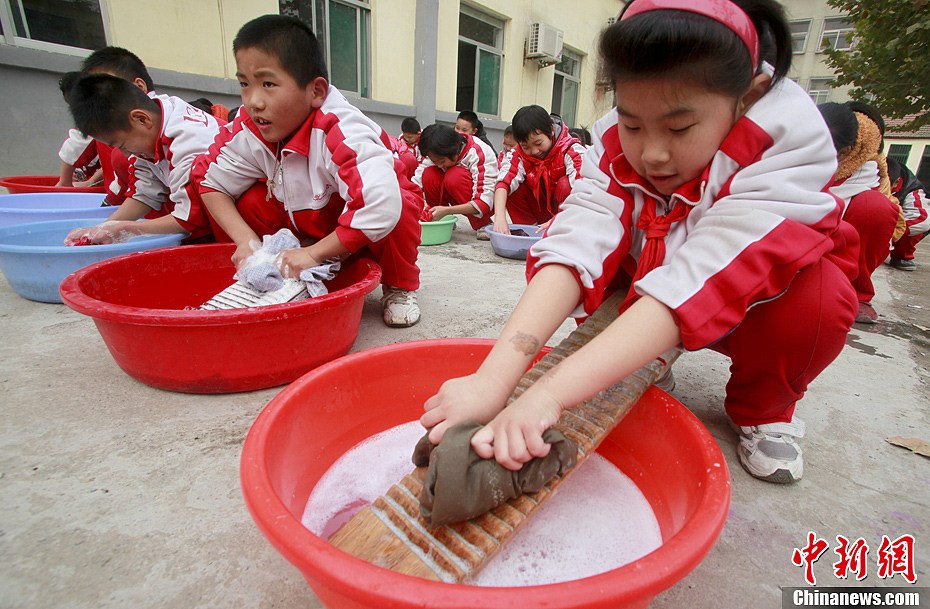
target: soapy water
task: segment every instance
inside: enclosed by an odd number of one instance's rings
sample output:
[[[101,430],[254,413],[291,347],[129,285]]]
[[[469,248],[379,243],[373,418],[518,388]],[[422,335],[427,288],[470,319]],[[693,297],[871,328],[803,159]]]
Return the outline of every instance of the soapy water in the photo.
[[[595,453],[583,463],[533,515],[522,529],[481,571],[473,584],[481,586],[517,586],[550,584],[596,575],[632,562],[658,548],[662,542],[660,530],[652,508],[637,486],[614,465]],[[425,431],[415,420],[372,436],[346,452],[324,475],[311,492],[302,520],[304,527],[326,540],[360,510],[368,505],[414,468],[410,459],[413,447]]]

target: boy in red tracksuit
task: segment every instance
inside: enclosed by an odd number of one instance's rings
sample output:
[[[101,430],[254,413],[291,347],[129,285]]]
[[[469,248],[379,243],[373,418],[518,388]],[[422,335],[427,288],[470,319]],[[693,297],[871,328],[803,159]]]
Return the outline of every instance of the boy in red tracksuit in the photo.
[[[412,178],[419,164],[423,158],[418,146],[422,131],[419,123],[415,117],[406,117],[401,124],[401,134],[394,140],[396,144],[395,149],[399,158],[404,165],[407,171],[407,177]]]
[[[476,232],[489,224],[493,189],[498,177],[497,162],[493,150],[477,137],[456,131],[447,126],[435,124],[424,129],[420,141],[420,148],[425,158],[418,168],[413,181],[423,189],[425,204],[421,218],[425,221],[434,221],[451,214],[465,215]]]
[[[58,155],[61,161],[59,180],[56,184],[57,187],[86,187],[94,185],[102,180],[102,173],[98,156],[96,142],[91,138],[75,129],[70,129],[68,137],[61,146]],[[80,77],[80,72],[75,71],[64,74],[59,81],[59,87],[66,104],[69,100],[71,89]]]
[[[579,176],[584,148],[578,140],[571,135],[559,116],[550,114],[540,106],[533,105],[520,108],[513,118],[512,124],[514,137],[518,143],[512,154],[505,156],[501,164],[497,186],[494,196],[494,230],[499,233],[509,234],[507,214],[514,223],[547,225],[556,213],[559,205],[568,195],[575,180]]]
[[[93,52],[81,63],[81,75],[106,74],[125,79],[144,92],[154,93],[154,83],[141,59],[132,52],[120,47],[108,46]],[[96,145],[101,167],[106,195],[105,203],[114,206],[122,206],[126,199],[126,190],[129,182],[130,160],[121,151],[97,140]],[[116,220],[134,220],[152,212],[144,205],[131,202],[126,207],[120,207],[110,218]],[[152,213],[149,217],[157,215]]]
[[[182,223],[190,218],[192,207],[199,207],[199,196],[189,183],[191,166],[196,158],[207,150],[221,128],[214,117],[179,98],[165,95],[148,95],[125,79],[105,74],[91,74],[79,80],[72,90],[69,105],[76,125],[80,131],[129,155],[132,160],[126,192],[128,197],[123,205],[160,212],[161,216],[140,223],[135,220],[143,215],[136,213],[128,219],[120,219],[115,212],[102,225],[76,229],[69,234],[66,243],[81,242],[85,237],[91,243],[99,244],[120,241],[128,235],[190,232],[195,239],[209,234],[209,224],[205,222],[196,227]]]
[[[233,43],[243,103],[233,123],[222,130],[206,154],[199,158],[192,173],[218,242],[226,237],[237,245],[233,260],[237,268],[247,260],[260,238],[286,227],[311,245],[282,252],[278,260],[283,277],[292,277],[331,258],[343,257],[363,250],[380,264],[382,271],[382,302],[384,323],[392,327],[408,327],[420,320],[416,291],[419,287],[419,270],[416,263],[420,238],[419,214],[423,204],[421,191],[405,177],[402,163],[394,158],[388,134],[349,102],[329,83],[321,49],[312,31],[295,18],[266,14],[247,23],[239,31]],[[260,180],[267,180],[264,197],[242,196]]]
[[[928,215],[928,201],[924,186],[907,167],[892,158],[888,158],[888,170],[892,191],[902,207],[906,223],[906,229],[904,233],[893,245],[889,263],[893,267],[900,270],[911,271],[916,270],[916,263],[914,257],[917,244],[930,232],[930,215]]]

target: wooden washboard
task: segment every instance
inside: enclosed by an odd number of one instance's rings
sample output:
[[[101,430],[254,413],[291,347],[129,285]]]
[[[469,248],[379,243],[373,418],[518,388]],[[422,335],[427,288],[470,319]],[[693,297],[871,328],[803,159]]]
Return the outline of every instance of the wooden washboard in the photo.
[[[541,491],[518,497],[472,520],[429,529],[419,514],[419,497],[427,467],[417,468],[342,526],[329,540],[332,545],[369,562],[398,572],[433,580],[459,583],[473,579],[478,572],[518,531],[532,514],[585,459],[620,421],[645,392],[677,357],[679,352],[674,349],[613,386],[575,407],[565,411],[555,427],[578,445],[578,464],[563,476],[554,478]],[[616,318],[622,295],[615,295],[603,303],[598,310],[547,354],[522,377],[510,400],[515,399],[547,371],[591,340]]]

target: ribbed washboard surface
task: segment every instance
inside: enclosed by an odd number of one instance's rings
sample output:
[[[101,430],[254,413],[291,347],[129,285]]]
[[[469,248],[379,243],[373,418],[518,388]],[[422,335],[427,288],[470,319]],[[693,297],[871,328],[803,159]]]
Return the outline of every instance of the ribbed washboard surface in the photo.
[[[260,292],[237,282],[222,291],[203,304],[199,308],[205,310],[225,310],[241,308],[247,308],[285,303],[300,300],[309,297],[305,284],[297,281],[286,281],[280,289],[267,292]]]
[[[512,538],[532,514],[578,466],[561,477],[556,477],[539,492],[521,496],[470,521],[428,529],[419,515],[419,496],[426,467],[417,468],[370,505],[359,512],[329,539],[331,544],[353,555],[375,564],[395,571],[428,579],[450,582],[468,581]],[[613,386],[575,407],[565,411],[555,427],[579,446],[578,465],[592,452],[679,354],[672,351]],[[621,296],[616,295],[603,303],[601,307],[522,377],[511,398],[516,398],[547,371],[591,340],[616,318]]]

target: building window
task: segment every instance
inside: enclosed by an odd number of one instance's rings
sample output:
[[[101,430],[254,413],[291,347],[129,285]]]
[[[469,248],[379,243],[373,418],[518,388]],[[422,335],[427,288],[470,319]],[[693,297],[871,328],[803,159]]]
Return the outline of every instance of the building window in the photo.
[[[371,33],[369,0],[279,0],[280,14],[296,17],[311,27],[315,33],[324,51],[331,84],[342,91],[354,93],[362,97],[370,97],[370,45]]]
[[[811,23],[811,20],[804,20],[802,21],[794,21],[790,23],[790,28],[792,40],[792,49],[793,53],[803,53],[806,51],[806,47],[808,40]]]
[[[97,50],[107,45],[103,16],[99,0],[6,0],[0,3],[0,33],[8,44],[45,48],[42,43],[82,49]]]
[[[581,55],[564,48],[561,60],[555,67],[551,112],[561,116],[566,126],[571,127],[576,127],[578,101],[580,88],[581,62]]]
[[[909,144],[890,144],[887,156],[898,161],[903,165],[906,165],[912,146]]]
[[[930,146],[925,146],[916,176],[922,184],[930,184]]]
[[[462,6],[459,19],[458,56],[458,66],[456,96],[456,111],[468,110],[495,116],[499,115],[501,73],[503,54],[502,50],[503,22]]]
[[[808,87],[808,93],[816,104],[824,103],[829,101],[832,89],[831,84],[832,79],[828,78],[811,78]]]
[[[821,39],[821,49],[848,50],[852,48],[852,41],[854,31],[845,18],[829,18],[824,20],[823,33]]]

